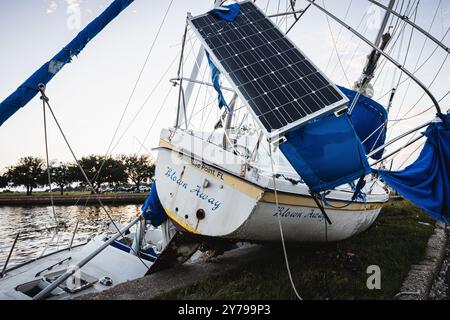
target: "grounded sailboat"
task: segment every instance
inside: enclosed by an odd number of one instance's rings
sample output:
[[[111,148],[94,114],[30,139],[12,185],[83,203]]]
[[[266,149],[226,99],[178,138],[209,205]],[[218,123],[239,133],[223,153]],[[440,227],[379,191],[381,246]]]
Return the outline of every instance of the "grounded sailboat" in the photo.
[[[130,267],[130,275],[114,280],[115,284],[185,262],[200,248],[220,252],[235,242],[322,242],[343,240],[364,231],[372,225],[389,196],[388,184],[437,219],[445,221],[450,213],[450,205],[447,194],[449,188],[450,124],[448,114],[443,114],[437,100],[423,83],[385,51],[392,37],[387,27],[389,17],[397,13],[393,10],[395,1],[390,1],[375,44],[313,1],[303,10],[296,10],[293,0],[285,13],[279,12],[271,18],[252,1],[228,2],[217,1],[213,10],[198,16],[188,14],[183,41],[178,76],[171,81],[178,86],[178,110],[174,126],[161,130],[155,178],[150,195],[142,209],[142,216],[121,230],[116,226],[117,235],[91,241],[74,261],[70,250],[54,255],[58,272],[48,266],[41,272],[33,274],[38,264],[47,265],[51,260],[43,260],[7,273],[0,283],[2,297],[17,298],[69,298],[76,294],[105,289],[116,274],[100,277],[114,261],[127,261],[137,267]],[[362,75],[352,90],[335,85],[286,35],[310,7],[316,7],[354,33],[373,48]],[[371,83],[381,58],[392,62],[422,88],[432,101],[437,113],[437,119],[388,141],[386,131],[389,114],[384,106],[371,99]],[[133,1],[116,1],[58,55],[43,67],[0,105],[1,124],[40,92],[45,107],[52,111],[44,87],[57,72],[115,17]],[[384,148],[425,127],[427,140],[418,160],[401,172],[385,170],[385,161],[394,154],[384,155]],[[195,116],[213,107],[220,111],[212,123],[212,130],[203,130],[207,121],[202,117],[196,120]],[[201,89],[214,95],[219,108],[197,101]],[[272,19],[281,16],[294,16],[294,21],[284,32]],[[81,279],[83,284],[74,289],[62,285],[66,279]],[[211,69],[211,83],[201,78],[202,65]],[[192,62],[185,57],[187,44],[197,55]],[[193,68],[190,77],[184,77],[183,70],[189,62]],[[140,227],[130,235],[123,234],[136,223]],[[111,257],[98,265],[97,254]],[[198,86],[197,97],[194,101],[194,86]],[[69,267],[76,261],[76,270]],[[34,271],[23,274],[26,269]]]

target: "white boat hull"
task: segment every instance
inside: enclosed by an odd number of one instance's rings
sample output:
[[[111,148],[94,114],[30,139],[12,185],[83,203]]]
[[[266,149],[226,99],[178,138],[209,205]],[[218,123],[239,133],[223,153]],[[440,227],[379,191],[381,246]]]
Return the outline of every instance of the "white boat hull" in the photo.
[[[53,253],[34,261],[15,268],[7,272],[5,277],[0,280],[0,300],[31,300],[36,293],[50,284],[47,279],[50,275],[61,273],[70,268],[101,246],[104,241],[104,237],[98,236],[85,245],[79,246],[70,250],[68,249]],[[151,262],[140,260],[135,256],[116,248],[112,246],[108,247],[72,276],[65,282],[62,285],[70,286],[79,282],[79,278],[90,278],[93,284],[80,290],[70,291],[64,290],[60,287],[56,288],[47,299],[52,300],[62,300],[73,299],[89,293],[97,293],[110,288],[121,283],[136,279],[144,276],[151,264]],[[102,284],[99,280],[106,277],[112,281],[110,286]]]
[[[280,221],[285,239],[290,242],[313,242],[336,241],[346,239],[367,229],[375,221],[384,203],[389,198],[386,194],[374,198],[370,201],[348,204],[348,200],[330,201],[331,205],[325,207],[326,213],[333,223],[328,226],[321,211],[314,202],[313,198],[300,187],[295,188],[299,193],[278,191],[276,200],[274,189],[262,186],[263,182],[255,183],[246,173],[244,178],[202,160],[197,160],[195,156],[183,152],[182,145],[175,146],[162,138],[160,145],[156,167],[156,179],[158,194],[162,205],[171,220],[180,228],[198,235],[256,242],[280,241]]]

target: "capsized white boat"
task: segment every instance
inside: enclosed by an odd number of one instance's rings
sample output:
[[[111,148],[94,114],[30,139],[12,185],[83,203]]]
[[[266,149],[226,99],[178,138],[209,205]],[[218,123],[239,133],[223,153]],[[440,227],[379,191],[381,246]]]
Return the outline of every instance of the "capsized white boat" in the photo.
[[[262,141],[254,160],[246,159],[234,153],[231,147],[226,150],[221,145],[224,134],[192,131],[172,128],[162,131],[156,167],[156,179],[160,201],[170,219],[181,229],[196,235],[260,242],[281,240],[278,219],[281,218],[284,236],[288,242],[318,242],[343,240],[367,229],[376,219],[383,205],[389,198],[389,192],[383,183],[371,176],[367,176],[367,183],[363,191],[366,195],[365,201],[353,202],[352,197],[354,193],[350,185],[342,186],[331,191],[327,196],[326,212],[332,224],[328,223],[310,194],[308,188],[278,149],[274,154],[277,171],[273,179],[270,157],[267,153],[268,144]],[[235,140],[235,149],[251,151],[257,143],[259,137],[244,135]],[[234,140],[234,135],[229,138]]]
[[[0,280],[0,299],[68,299],[91,292],[98,292],[118,284],[186,261],[199,249],[220,253],[238,241],[261,242],[285,241],[293,243],[339,241],[364,231],[372,225],[384,204],[389,200],[389,189],[379,178],[400,183],[400,190],[409,190],[401,185],[404,181],[392,179],[383,168],[387,159],[420,139],[411,140],[390,154],[384,155],[384,149],[425,127],[430,131],[441,130],[448,135],[448,116],[442,114],[438,101],[418,78],[388,54],[386,49],[392,38],[388,24],[390,19],[410,26],[448,52],[448,48],[405,16],[394,10],[394,0],[387,6],[371,1],[387,11],[374,44],[314,1],[306,0],[310,4],[302,10],[296,10],[296,1],[290,1],[284,11],[268,16],[251,1],[234,2],[216,1],[213,11],[194,17],[188,13],[178,75],[171,83],[179,86],[176,124],[161,131],[154,186],[141,215],[127,226],[114,229],[115,234],[97,237],[85,245],[62,250],[4,271]],[[372,47],[367,63],[353,90],[338,87],[286,36],[310,7],[316,7]],[[397,88],[393,87],[388,109],[369,98],[373,95],[372,81],[381,57],[392,63],[425,91],[437,112],[438,118],[385,143],[388,114]],[[77,159],[50,105],[45,89],[50,80],[112,20],[131,4],[134,0],[115,0],[106,10],[50,61],[45,64],[0,105],[0,126],[39,93],[45,109],[50,111],[72,154]],[[420,196],[414,199],[434,218],[446,218],[446,201],[427,203]],[[197,55],[190,59],[184,50],[188,44]],[[183,71],[189,63],[193,68],[189,79],[184,76]],[[208,93],[212,100],[205,99],[203,103],[198,98],[201,92]],[[429,159],[436,150],[428,145]],[[441,178],[435,169],[431,180]],[[432,165],[426,163],[422,168],[424,173]],[[216,109],[216,117],[210,120],[212,111]],[[212,74],[212,83],[204,78]],[[133,232],[128,232],[135,224],[138,228]],[[194,86],[199,88],[194,100]],[[223,112],[214,105],[216,100]]]
[[[44,298],[51,300],[60,300],[73,299],[89,293],[98,293],[122,283],[143,277],[157,258],[169,239],[163,235],[160,228],[154,228],[140,219],[136,219],[126,227],[120,226],[127,231],[131,225],[137,225],[132,232],[111,233],[97,236],[85,244],[81,244],[74,246],[70,245],[65,248],[39,257],[33,260],[22,263],[3,270],[0,279],[0,300],[30,300],[35,298],[63,275],[71,273],[68,277],[52,290]],[[133,241],[139,241],[140,252],[138,256],[131,248],[137,244]],[[142,232],[143,237],[136,236]],[[116,231],[112,227],[110,231]]]

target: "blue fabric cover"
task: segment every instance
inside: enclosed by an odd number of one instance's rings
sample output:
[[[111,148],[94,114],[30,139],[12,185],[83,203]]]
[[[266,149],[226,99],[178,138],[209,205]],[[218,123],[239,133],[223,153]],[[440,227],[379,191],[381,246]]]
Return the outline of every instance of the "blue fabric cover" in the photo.
[[[280,144],[280,149],[293,167],[309,187],[311,191],[315,193],[332,189],[343,184],[352,182],[361,177],[369,174],[371,170],[362,145],[354,130],[349,117],[347,114],[337,117],[333,114],[317,119],[289,132],[284,136],[288,139],[284,143]]]
[[[81,52],[88,42],[94,38],[101,31],[126,8],[135,0],[115,0],[102,14],[93,21],[84,29],[64,48],[55,56],[38,70],[13,93],[0,104],[0,126],[16,112],[34,98],[39,91],[38,84],[47,84],[66,64],[71,62],[73,56],[77,56]]]
[[[384,126],[383,126],[388,118],[387,110],[380,104],[365,96],[361,95],[359,98],[351,115],[351,119],[356,133],[361,141],[365,141],[367,137],[372,136],[363,144],[367,154],[384,144],[386,139],[386,131]],[[358,92],[346,88],[338,86],[338,87],[349,99],[351,104]],[[377,160],[382,158],[384,150],[381,150],[375,154],[370,158]]]
[[[238,3],[233,3],[233,4],[222,6],[222,8],[225,8],[230,9],[226,11],[215,8],[209,12],[212,13],[216,15],[221,19],[227,22],[233,22],[239,14],[240,12],[240,4]]]
[[[156,181],[153,181],[152,186],[150,193],[148,197],[144,203],[141,209],[145,219],[150,221],[153,226],[156,227],[160,226],[164,222],[166,221],[168,217],[165,211],[160,202],[157,192]]]
[[[386,183],[403,196],[422,208],[427,214],[440,221],[448,222],[450,215],[450,115],[444,116],[445,123],[432,123],[423,134],[426,136],[427,140],[417,160],[412,164],[403,170],[398,172],[382,171],[377,171],[382,179]]]
[[[218,105],[220,109],[224,107],[226,107],[229,112],[230,110],[228,105],[226,102],[221,89],[220,80],[220,72],[214,64],[211,59],[209,53],[205,51],[211,71],[212,75],[212,82],[214,87],[218,94]]]
[[[212,74],[212,82],[214,87],[218,94],[218,103],[220,110],[225,106],[230,113],[229,107],[222,93],[220,82],[220,72],[217,68],[212,61],[208,52],[206,50],[206,54],[208,61]],[[222,20],[226,22],[233,22],[240,13],[240,4],[236,3],[220,7],[229,9],[227,10],[220,10],[219,8],[215,8],[209,12],[217,16]]]

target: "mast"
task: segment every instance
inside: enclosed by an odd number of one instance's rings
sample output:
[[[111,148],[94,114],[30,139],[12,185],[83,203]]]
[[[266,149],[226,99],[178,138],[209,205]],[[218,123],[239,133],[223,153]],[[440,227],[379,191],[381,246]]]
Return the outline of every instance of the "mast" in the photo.
[[[410,78],[418,85],[420,86],[429,97],[437,111],[438,115],[442,115],[442,111],[439,103],[432,93],[430,91],[426,85],[422,82],[410,71],[397,61],[391,56],[383,50],[375,45],[368,39],[361,34],[346,23],[318,4],[312,0],[304,0],[310,3],[318,9],[326,14],[334,20],[340,24],[346,29],[351,32],[364,42],[375,50],[381,55],[383,56],[403,72]]]
[[[445,51],[450,54],[450,48],[445,45],[439,40],[431,34],[422,28],[412,21],[406,16],[402,15],[388,7],[385,6],[376,1],[372,0],[368,0],[368,1],[377,6],[383,9],[401,19],[406,23],[408,24],[420,32],[425,36],[431,40]]]
[[[373,94],[372,90],[369,87],[370,83],[374,76],[375,71],[379,60],[382,55],[374,49],[369,54],[366,65],[363,70],[363,72],[359,79],[355,84],[354,88],[358,93],[351,105],[349,112],[351,113],[361,94],[371,97]],[[379,48],[384,51],[388,44],[391,39],[391,35],[389,30],[385,33],[386,28],[391,14],[388,10],[386,12],[377,35],[374,42],[375,46]],[[394,8],[395,0],[390,0],[388,7],[391,9]]]
[[[183,115],[186,119],[186,105],[184,100],[183,81],[182,73],[183,71],[183,66],[184,54],[186,42],[186,38],[188,30],[188,24],[186,23],[183,35],[182,42],[182,46],[179,64],[178,71],[177,75],[180,80],[179,83],[179,88],[177,113],[176,122],[176,128],[179,128],[181,124],[181,119]],[[179,116],[182,115],[181,117]]]
[[[0,126],[22,107],[26,106],[39,92],[39,84],[48,84],[59,71],[67,64],[71,62],[73,57],[78,56],[88,43],[95,37],[111,22],[135,0],[115,0],[105,11],[89,24],[67,45],[50,60],[46,63],[26,80],[20,87],[2,102],[0,104]]]
[[[374,43],[375,43],[376,46],[380,46],[381,44],[382,38],[387,25],[388,21],[390,17],[390,11],[387,11],[380,27],[379,32]],[[393,9],[395,2],[395,0],[390,0],[388,7],[391,11]]]

